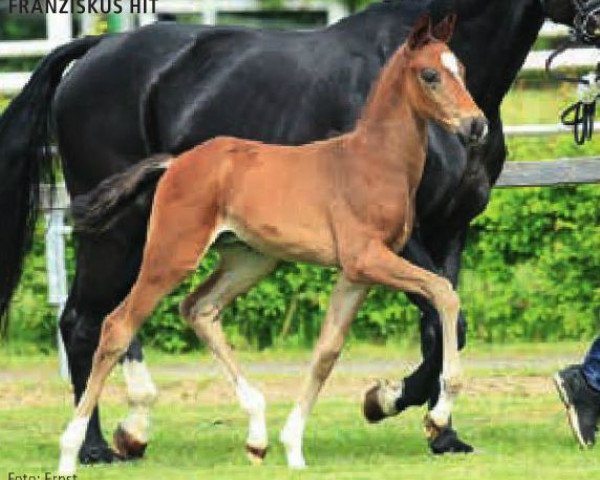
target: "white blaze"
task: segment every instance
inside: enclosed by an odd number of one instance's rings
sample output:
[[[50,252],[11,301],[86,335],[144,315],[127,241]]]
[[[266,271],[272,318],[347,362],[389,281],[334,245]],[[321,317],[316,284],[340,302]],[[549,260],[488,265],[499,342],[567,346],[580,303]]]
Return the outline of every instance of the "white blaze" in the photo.
[[[443,66],[447,69],[458,79],[462,82],[462,79],[460,73],[460,69],[458,60],[456,56],[452,52],[446,51],[441,54],[441,62]]]

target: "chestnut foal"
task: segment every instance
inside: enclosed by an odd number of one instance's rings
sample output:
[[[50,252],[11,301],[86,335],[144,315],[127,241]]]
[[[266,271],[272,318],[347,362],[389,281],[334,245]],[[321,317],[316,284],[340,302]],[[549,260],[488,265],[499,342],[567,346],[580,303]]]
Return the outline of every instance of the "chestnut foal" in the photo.
[[[101,187],[95,201],[88,202],[90,217],[117,207],[120,198],[131,194],[149,171],[165,171],[156,190],[140,274],[129,295],[105,320],[87,387],[61,440],[60,474],[73,474],[88,420],[108,375],[134,335],[159,301],[195,269],[213,242],[220,253],[220,264],[214,273],[181,304],[182,315],[223,364],[241,404],[250,417],[247,454],[259,463],[267,451],[264,396],[243,377],[218,320],[223,308],[275,269],[279,259],[307,262],[341,268],[306,381],[280,435],[290,467],[303,468],[302,437],[307,418],[340,353],[348,328],[371,285],[380,284],[426,297],[439,312],[443,327],[444,349],[442,395],[429,420],[439,427],[447,425],[453,400],[461,387],[461,370],[457,348],[456,328],[459,300],[449,281],[417,267],[396,255],[410,236],[415,215],[415,196],[423,172],[427,142],[427,120],[438,121],[452,131],[471,137],[486,121],[464,86],[461,65],[447,46],[455,20],[449,17],[432,31],[429,18],[421,18],[405,44],[397,51],[383,70],[355,130],[344,136],[296,147],[279,146],[232,138],[216,138],[173,158],[150,159]],[[224,231],[235,234],[238,242],[215,241]],[[102,204],[102,191],[113,199]],[[121,190],[111,192],[107,185]]]

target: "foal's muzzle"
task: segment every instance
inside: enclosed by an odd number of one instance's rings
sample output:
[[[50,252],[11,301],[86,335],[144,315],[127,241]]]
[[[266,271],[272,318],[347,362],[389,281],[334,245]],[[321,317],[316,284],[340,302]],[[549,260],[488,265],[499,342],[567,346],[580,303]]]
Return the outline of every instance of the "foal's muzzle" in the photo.
[[[462,119],[457,132],[461,140],[465,146],[474,146],[482,144],[486,141],[489,129],[488,122],[484,116],[476,116]]]

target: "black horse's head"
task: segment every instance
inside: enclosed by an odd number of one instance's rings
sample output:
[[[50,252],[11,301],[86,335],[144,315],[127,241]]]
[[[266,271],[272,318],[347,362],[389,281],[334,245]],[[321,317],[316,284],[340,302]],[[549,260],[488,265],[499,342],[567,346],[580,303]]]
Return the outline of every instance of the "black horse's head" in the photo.
[[[546,14],[553,21],[573,27],[578,39],[586,43],[595,44],[600,44],[600,0],[541,0]]]

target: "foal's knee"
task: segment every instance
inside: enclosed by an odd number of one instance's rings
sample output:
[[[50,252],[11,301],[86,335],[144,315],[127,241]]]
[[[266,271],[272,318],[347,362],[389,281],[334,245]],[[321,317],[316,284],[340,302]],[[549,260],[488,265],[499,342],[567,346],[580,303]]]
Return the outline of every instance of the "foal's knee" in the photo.
[[[315,367],[314,371],[314,375],[318,381],[323,382],[327,379],[329,375],[341,353],[341,348],[334,348],[323,351]]]
[[[204,302],[199,300],[198,295],[192,293],[185,298],[181,303],[179,307],[180,313],[189,325],[203,338],[211,325],[219,315],[219,310],[217,306],[209,302]]]
[[[131,327],[119,319],[112,317],[107,317],[102,326],[100,342],[95,355],[98,360],[103,360],[110,357],[112,359],[113,357],[117,359],[124,355],[131,341],[133,334]]]
[[[317,380],[323,382],[325,381],[333,368],[341,353],[343,348],[345,332],[341,331],[338,331],[329,338],[325,339],[318,348],[319,350],[317,360],[314,366],[314,374]]]
[[[432,287],[431,295],[432,294],[434,306],[441,313],[448,315],[457,315],[460,308],[460,300],[458,295],[449,281],[445,279],[439,278]]]

